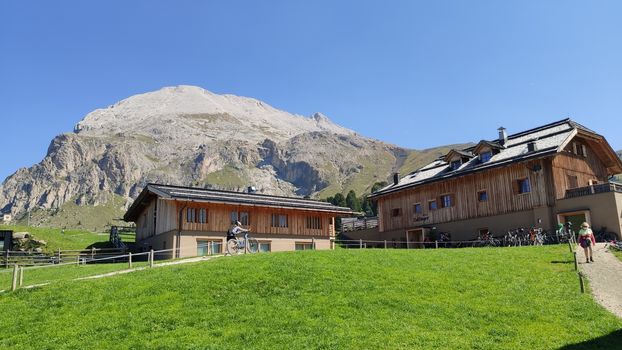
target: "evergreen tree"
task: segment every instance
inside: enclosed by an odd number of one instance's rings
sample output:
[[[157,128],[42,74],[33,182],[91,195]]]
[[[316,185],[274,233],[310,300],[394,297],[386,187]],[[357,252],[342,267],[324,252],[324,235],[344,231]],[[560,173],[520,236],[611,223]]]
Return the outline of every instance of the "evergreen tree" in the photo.
[[[338,206],[345,207],[347,206],[346,199],[341,193],[336,193],[334,197],[332,198],[333,200],[331,203]]]
[[[347,195],[346,198],[346,205],[350,208],[355,212],[362,212],[360,200],[356,195],[356,194],[354,190],[350,190]]]

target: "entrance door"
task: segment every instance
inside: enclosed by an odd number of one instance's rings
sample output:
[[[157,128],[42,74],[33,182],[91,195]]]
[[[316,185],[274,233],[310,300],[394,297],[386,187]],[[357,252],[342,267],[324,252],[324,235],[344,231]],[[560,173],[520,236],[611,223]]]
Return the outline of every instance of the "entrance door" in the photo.
[[[571,222],[572,224],[572,230],[576,233],[578,232],[580,228],[582,223],[587,221],[586,215],[583,213],[580,214],[566,215],[563,216],[564,220],[564,223]]]
[[[424,246],[424,240],[425,236],[423,227],[418,229],[410,230],[406,232],[407,246],[407,248],[423,248]]]

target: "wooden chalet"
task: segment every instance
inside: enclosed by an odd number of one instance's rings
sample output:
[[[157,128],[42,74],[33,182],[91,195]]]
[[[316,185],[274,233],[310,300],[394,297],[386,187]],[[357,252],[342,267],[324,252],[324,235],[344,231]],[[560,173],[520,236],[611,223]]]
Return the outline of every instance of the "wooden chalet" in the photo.
[[[451,151],[443,157],[401,178],[396,173],[392,184],[372,194],[372,199],[378,202],[379,238],[413,241],[423,241],[432,228],[451,235],[452,240],[474,239],[481,233],[490,231],[494,236],[503,236],[510,228],[539,226],[551,231],[559,223],[570,221],[577,227],[585,220],[597,230],[603,226],[621,236],[622,185],[608,181],[611,176],[622,172],[622,163],[603,136],[569,119],[560,121],[508,136],[504,128],[500,128],[498,139],[480,142],[469,148]]]
[[[226,234],[233,221],[240,221],[244,227],[251,230],[251,236],[259,239],[261,251],[279,251],[311,249],[313,243],[316,249],[332,249],[335,233],[335,217],[351,215],[351,209],[335,206],[329,203],[306,199],[257,194],[155,184],[148,184],[130,207],[124,217],[125,221],[134,222],[136,226],[136,241],[142,249],[176,249],[173,256],[180,257],[203,255],[210,253],[224,253]]]

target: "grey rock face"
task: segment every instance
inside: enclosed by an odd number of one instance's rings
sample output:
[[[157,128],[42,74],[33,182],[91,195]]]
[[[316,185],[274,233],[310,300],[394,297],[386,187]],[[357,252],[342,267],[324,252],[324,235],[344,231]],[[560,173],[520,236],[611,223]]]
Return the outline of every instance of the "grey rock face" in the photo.
[[[108,200],[111,194],[122,196],[130,203],[148,182],[229,189],[242,189],[249,185],[255,186],[260,192],[283,195],[331,195],[338,191],[354,189],[360,194],[377,181],[386,180],[406,150],[358,135],[353,131],[334,124],[324,115],[317,113],[308,118],[278,110],[258,100],[230,95],[218,95],[197,87],[177,86],[131,97],[109,107],[91,112],[75,126],[74,132],[60,135],[53,139],[43,160],[32,167],[20,169],[6,179],[0,187],[0,209],[18,217],[35,208],[55,209],[70,201],[83,205],[96,205]]]

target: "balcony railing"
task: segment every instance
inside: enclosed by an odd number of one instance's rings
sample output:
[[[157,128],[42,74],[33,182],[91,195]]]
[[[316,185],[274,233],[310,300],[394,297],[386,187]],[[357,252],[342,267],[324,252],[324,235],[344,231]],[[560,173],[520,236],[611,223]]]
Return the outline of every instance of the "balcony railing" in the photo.
[[[378,226],[378,217],[366,217],[364,218],[341,218],[341,232],[345,232],[352,231],[362,230],[374,228]]]
[[[622,193],[622,184],[610,182],[611,183],[600,184],[589,186],[577,188],[566,190],[565,198],[572,198],[601,193],[612,192],[617,192]]]

